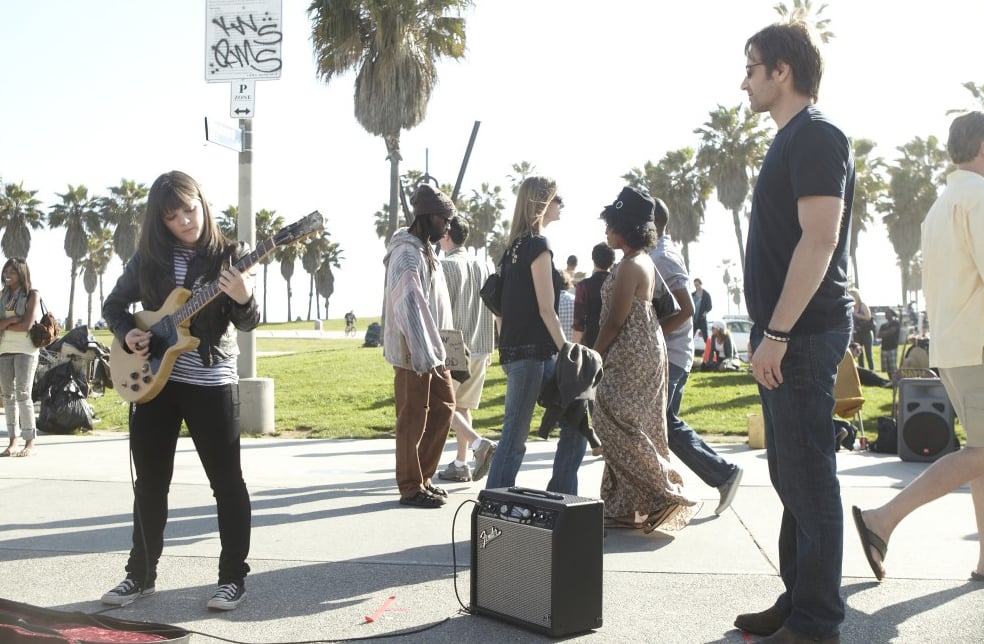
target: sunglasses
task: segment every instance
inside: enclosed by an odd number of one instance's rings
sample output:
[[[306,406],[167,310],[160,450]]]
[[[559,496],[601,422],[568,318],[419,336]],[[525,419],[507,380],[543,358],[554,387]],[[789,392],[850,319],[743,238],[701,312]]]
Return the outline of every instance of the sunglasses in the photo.
[[[559,195],[555,195],[552,200],[552,202],[556,203],[561,206],[565,205],[564,204],[562,197]]]

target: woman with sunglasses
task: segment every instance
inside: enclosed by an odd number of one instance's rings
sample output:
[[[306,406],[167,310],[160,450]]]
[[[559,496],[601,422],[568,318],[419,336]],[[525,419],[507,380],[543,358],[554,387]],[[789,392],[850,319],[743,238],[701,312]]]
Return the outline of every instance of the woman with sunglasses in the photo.
[[[541,176],[532,176],[523,181],[519,189],[507,248],[500,263],[503,280],[499,351],[500,362],[506,375],[506,391],[502,434],[488,473],[487,489],[514,486],[526,449],[526,441],[538,395],[544,382],[553,374],[557,354],[567,340],[557,314],[562,277],[553,264],[553,254],[548,241],[542,234],[544,228],[560,218],[563,203],[554,180]],[[561,422],[561,430],[548,491],[577,495],[577,471],[585,454],[587,443],[583,434]]]

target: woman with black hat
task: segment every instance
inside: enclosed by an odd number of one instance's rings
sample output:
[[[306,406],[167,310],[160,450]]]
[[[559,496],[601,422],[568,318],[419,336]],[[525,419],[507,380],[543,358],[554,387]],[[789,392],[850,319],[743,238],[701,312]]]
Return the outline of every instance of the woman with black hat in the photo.
[[[605,461],[601,490],[609,527],[634,527],[650,533],[657,528],[676,529],[684,527],[697,509],[696,502],[684,493],[682,476],[670,466],[666,424],[667,367],[666,346],[652,303],[657,271],[646,249],[656,244],[657,236],[654,221],[655,201],[647,193],[628,187],[622,190],[617,199],[602,212],[609,246],[622,251],[623,257],[602,287],[602,325],[594,349],[604,357],[604,376],[597,390],[593,419],[604,449]]]
[[[541,231],[550,223],[559,219],[563,203],[554,180],[539,175],[525,179],[519,190],[507,249],[500,263],[503,280],[502,312],[499,349],[500,359],[507,381],[502,434],[488,473],[487,489],[514,486],[526,449],[526,442],[537,398],[542,386],[553,373],[556,357],[566,340],[557,312],[562,279],[552,262],[553,252]],[[561,422],[561,430],[548,491],[577,495],[577,472],[587,448],[587,441],[583,434]]]

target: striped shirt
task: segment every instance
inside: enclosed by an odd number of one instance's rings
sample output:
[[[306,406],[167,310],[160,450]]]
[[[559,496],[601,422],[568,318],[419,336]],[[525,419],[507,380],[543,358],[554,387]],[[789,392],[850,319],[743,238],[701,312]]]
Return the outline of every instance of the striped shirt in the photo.
[[[203,386],[219,386],[238,383],[237,356],[230,356],[227,360],[208,366],[204,365],[197,350],[182,352],[178,357],[173,367],[169,380]],[[183,284],[187,273],[188,264],[195,254],[195,250],[183,248],[175,248],[173,259],[176,284]]]
[[[480,297],[481,288],[491,271],[490,267],[476,258],[468,256],[464,248],[458,247],[448,252],[441,262],[452,306],[453,327],[462,331],[464,341],[469,348],[473,359],[484,358],[492,353],[494,346],[494,318],[492,312],[485,306]]]

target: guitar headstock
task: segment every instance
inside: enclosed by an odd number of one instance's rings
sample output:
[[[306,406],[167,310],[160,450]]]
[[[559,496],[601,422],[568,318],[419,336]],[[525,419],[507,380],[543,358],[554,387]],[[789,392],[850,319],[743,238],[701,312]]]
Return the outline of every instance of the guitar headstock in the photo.
[[[282,246],[290,244],[303,239],[324,229],[324,219],[322,214],[316,210],[303,218],[283,228],[276,233],[273,238],[275,245]]]

